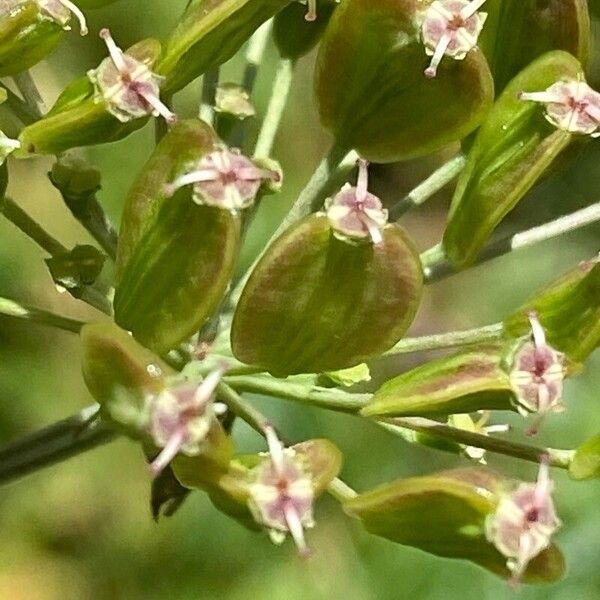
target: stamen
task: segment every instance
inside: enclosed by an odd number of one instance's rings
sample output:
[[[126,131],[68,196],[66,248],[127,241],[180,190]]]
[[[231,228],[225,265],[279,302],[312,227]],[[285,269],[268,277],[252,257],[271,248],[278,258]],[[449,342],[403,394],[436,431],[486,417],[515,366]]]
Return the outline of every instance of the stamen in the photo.
[[[222,365],[208,374],[197,389],[194,398],[197,403],[205,403],[211,398],[217,387],[222,377],[227,370],[226,365]]]
[[[466,20],[473,16],[482,6],[487,0],[472,0],[469,5],[464,7],[460,12],[460,15],[463,20]]]
[[[535,488],[534,498],[535,506],[539,508],[539,507],[543,506],[552,490],[552,484],[549,473],[549,461],[548,456],[543,456],[541,459],[537,482]]]
[[[530,101],[547,104],[550,103],[563,103],[563,98],[557,94],[552,93],[547,91],[541,92],[519,92],[518,99],[525,101]]]
[[[110,56],[115,66],[122,76],[126,76],[130,75],[130,70],[125,61],[122,50],[117,46],[112,37],[108,28],[103,28],[99,33],[100,38],[103,39],[106,45]]]
[[[368,191],[368,161],[364,159],[357,159],[358,172],[358,176],[356,190],[356,199],[360,202],[364,202],[367,197]]]
[[[490,433],[504,433],[509,432],[511,428],[510,425],[506,424],[498,424],[496,425],[486,426],[485,428],[485,432],[489,434]]]
[[[452,39],[451,34],[446,32],[442,36],[439,41],[437,45],[429,67],[426,68],[424,72],[427,78],[432,78],[436,77],[438,68]]]
[[[163,117],[168,124],[174,124],[177,120],[177,116],[161,101],[159,97],[149,90],[142,88],[137,90],[137,92],[159,115]]]
[[[361,220],[367,228],[370,236],[374,245],[378,245],[383,242],[383,238],[381,230],[379,225],[371,218],[364,214],[360,214],[360,218]]]
[[[540,349],[546,347],[546,339],[545,332],[539,320],[536,312],[532,311],[527,315],[531,325],[534,342],[537,349]]]
[[[156,477],[165,469],[178,453],[184,443],[185,437],[185,431],[183,427],[180,427],[169,440],[160,453],[149,466],[149,470],[152,477]]]
[[[173,196],[177,190],[187,185],[203,182],[212,181],[219,177],[219,173],[213,169],[200,169],[183,175],[177,178],[171,183],[164,185],[164,192],[167,197]]]
[[[311,552],[306,543],[304,535],[304,529],[299,515],[293,503],[285,500],[283,508],[284,515],[289,531],[292,536],[301,556],[306,557],[310,556]]]
[[[274,429],[271,425],[264,425],[264,433],[266,438],[271,460],[276,471],[279,476],[283,476],[284,472],[284,460],[283,445],[279,439]]]
[[[317,0],[308,0],[308,8],[307,12],[305,16],[305,20],[309,22],[314,22],[317,18]]]
[[[80,26],[80,35],[84,36],[88,34],[87,22],[84,14],[74,3],[69,0],[57,0],[71,12],[76,17],[79,22]]]

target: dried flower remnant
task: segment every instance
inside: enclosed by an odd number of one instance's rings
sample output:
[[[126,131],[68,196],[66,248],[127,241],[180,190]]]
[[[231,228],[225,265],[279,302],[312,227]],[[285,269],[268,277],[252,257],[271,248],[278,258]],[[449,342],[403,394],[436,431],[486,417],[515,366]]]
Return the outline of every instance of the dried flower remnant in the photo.
[[[102,29],[99,36],[104,40],[108,49],[109,55],[96,69],[89,72],[88,76],[96,87],[98,100],[106,102],[109,110],[117,119],[123,123],[149,115],[162,116],[170,125],[176,121],[176,116],[159,98],[159,84],[163,79],[152,72],[145,64],[126,54],[116,45],[108,29]]]
[[[307,0],[307,12],[304,19],[308,22],[314,22],[317,18],[317,0]]]
[[[179,177],[165,187],[165,195],[172,196],[179,188],[189,185],[193,185],[193,199],[197,204],[211,206],[235,212],[247,208],[252,205],[262,184],[267,181],[276,182],[280,180],[280,174],[272,170],[261,168],[237,150],[224,148],[213,152],[205,156],[194,166],[192,170]]]
[[[462,60],[477,45],[478,39],[487,17],[487,13],[477,12],[487,0],[436,0],[425,11],[421,28],[422,38],[425,45],[427,55],[432,57],[430,65],[425,71],[425,75],[430,78],[435,77],[440,63],[444,56],[448,56],[456,60]]]
[[[292,536],[301,555],[306,556],[311,553],[304,538],[304,529],[314,527],[313,512],[314,492],[312,478],[302,458],[291,448],[285,449],[272,427],[268,424],[264,429],[270,454],[249,473],[250,481],[248,488],[249,496],[248,505],[256,521],[268,529],[272,541],[277,544],[283,543],[288,532]]]
[[[512,575],[512,584],[518,584],[530,561],[550,545],[552,536],[561,524],[556,512],[551,495],[554,483],[549,478],[549,465],[547,459],[541,462],[537,483],[533,484],[529,483],[522,483],[514,490],[503,495],[495,511],[487,518],[485,530],[486,537],[507,559],[507,566]]]
[[[155,445],[163,449],[149,467],[151,474],[156,477],[171,461],[180,452],[191,457],[200,454],[209,431],[218,414],[222,414],[224,407],[213,402],[214,392],[225,370],[223,366],[210,373],[199,386],[185,383],[173,388],[167,388],[147,400],[148,431]]]
[[[510,381],[517,398],[519,412],[525,416],[529,413],[537,413],[540,417],[528,432],[531,436],[537,432],[541,420],[549,413],[558,413],[563,412],[565,408],[562,399],[564,375],[565,375],[564,356],[547,344],[544,330],[535,313],[530,313],[529,318],[532,329],[533,340],[525,342],[515,354],[510,375]]]
[[[8,137],[1,132],[0,133],[0,165],[2,165],[10,154],[21,147],[21,145],[19,141]]]
[[[546,105],[545,117],[551,124],[566,132],[600,137],[600,94],[594,90],[583,80],[578,81],[559,81],[542,92],[523,92],[518,96],[521,100],[541,103]]]
[[[383,241],[382,232],[387,223],[388,217],[388,211],[383,208],[381,200],[376,196],[368,192],[368,162],[360,158],[357,163],[359,169],[357,187],[352,187],[347,183],[336,196],[326,202],[326,210],[328,219],[334,231],[343,238],[360,239],[370,238],[374,244],[379,244]]]
[[[74,3],[69,0],[37,0],[43,15],[46,16],[60,25],[65,29],[70,29],[68,24],[73,14],[79,22],[80,28],[80,34],[83,36],[87,35],[88,29],[86,19],[84,14]]]
[[[488,435],[494,433],[505,433],[510,430],[510,426],[506,424],[487,425],[491,415],[490,411],[480,411],[480,418],[476,421],[468,414],[461,414],[451,415],[448,420],[448,425],[472,433],[483,435]],[[468,458],[478,462],[483,465],[487,464],[485,458],[486,450],[478,447],[461,444],[463,454]]]

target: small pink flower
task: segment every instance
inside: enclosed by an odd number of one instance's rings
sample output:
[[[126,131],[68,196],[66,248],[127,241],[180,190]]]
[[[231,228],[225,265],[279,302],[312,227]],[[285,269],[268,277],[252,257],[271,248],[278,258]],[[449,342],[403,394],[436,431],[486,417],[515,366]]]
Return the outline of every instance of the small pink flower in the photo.
[[[173,388],[166,388],[157,395],[149,398],[147,402],[148,424],[148,432],[156,446],[163,449],[149,467],[152,476],[157,476],[180,452],[189,456],[201,454],[204,443],[217,415],[223,413],[222,406],[213,402],[214,392],[225,370],[224,366],[210,373],[199,386],[185,383]]]
[[[432,78],[436,76],[438,67],[442,59],[445,55],[461,61],[476,45],[488,14],[476,12],[487,0],[436,0],[426,9],[421,28],[422,38],[425,45],[427,55],[432,56],[430,66],[424,71],[427,77]]]
[[[107,45],[109,56],[101,63],[97,69],[89,72],[88,76],[96,87],[99,100],[107,103],[109,111],[121,122],[126,122],[149,115],[161,116],[170,124],[176,121],[176,116],[159,98],[159,84],[163,79],[151,71],[145,64],[126,54],[116,45],[108,29],[101,29],[100,36]]]
[[[173,182],[167,185],[165,191],[167,196],[173,195],[177,189],[187,185],[193,185],[193,200],[197,203],[233,211],[241,210],[252,205],[261,186],[268,180],[276,182],[280,180],[280,174],[275,171],[265,169],[258,166],[237,150],[221,149],[204,156],[194,167],[191,171],[179,177]]]
[[[360,158],[357,163],[359,171],[357,184],[356,188],[346,184],[336,196],[326,202],[326,210],[328,219],[334,231],[344,237],[359,239],[370,238],[374,244],[379,244],[383,241],[382,232],[387,223],[388,211],[383,208],[381,201],[378,197],[368,192],[368,162]]]
[[[531,560],[550,545],[552,536],[561,524],[556,512],[551,495],[553,484],[549,477],[549,466],[547,459],[541,462],[537,484],[522,483],[513,491],[503,495],[494,513],[489,516],[486,522],[486,537],[507,559],[507,566],[511,572],[513,585],[518,583]]]
[[[88,31],[86,19],[84,14],[74,3],[69,0],[36,0],[43,14],[66,29],[71,29],[68,25],[72,14],[78,19],[80,27],[80,33],[82,36],[87,35]]]
[[[519,96],[520,100],[538,102],[546,105],[545,117],[551,124],[560,129],[572,133],[577,133],[594,137],[600,137],[600,94],[583,81],[559,81],[548,88],[543,92],[522,92]]]
[[[288,533],[292,536],[301,554],[305,556],[310,553],[304,537],[304,529],[314,527],[313,512],[314,493],[312,477],[306,469],[304,462],[291,448],[285,449],[271,426],[265,426],[264,431],[267,439],[269,454],[260,464],[251,471],[248,487],[249,496],[248,505],[256,521],[268,529],[272,541],[277,544],[282,543]]]
[[[510,382],[518,402],[518,410],[524,415],[531,413],[539,413],[541,421],[548,413],[558,413],[563,412],[565,408],[562,399],[564,375],[564,356],[546,343],[545,333],[535,313],[531,313],[529,317],[533,335],[533,340],[524,343],[515,355],[510,375]],[[539,425],[539,421],[530,429],[529,434],[536,433]]]

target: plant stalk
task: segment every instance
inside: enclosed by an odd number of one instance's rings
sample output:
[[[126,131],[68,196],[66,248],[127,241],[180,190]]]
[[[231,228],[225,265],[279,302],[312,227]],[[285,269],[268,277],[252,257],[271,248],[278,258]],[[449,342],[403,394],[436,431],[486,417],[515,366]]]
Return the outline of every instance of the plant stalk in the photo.
[[[13,79],[26,104],[30,110],[32,114],[34,114],[37,120],[41,118],[46,111],[46,108],[40,93],[31,75],[30,71],[24,71],[14,76]]]
[[[54,314],[50,312],[32,307],[25,306],[6,298],[0,297],[0,314],[9,317],[28,321],[56,328],[74,333],[79,333],[81,329],[85,324],[84,322]]]
[[[418,417],[406,417],[404,418],[388,418],[380,420],[380,424],[391,425],[392,429],[385,427],[392,431],[394,427],[407,429],[421,433],[431,435],[462,444],[466,446],[472,446],[496,453],[539,464],[544,457],[548,457],[551,466],[568,470],[575,452],[571,450],[567,450],[537,447],[508,440],[463,430],[429,419]]]
[[[10,89],[1,83],[0,86],[7,93],[6,102],[11,111],[24,125],[29,125],[40,119],[36,112],[16,94]]]
[[[265,116],[258,137],[254,153],[255,158],[267,158],[271,155],[276,135],[279,128],[289,95],[293,78],[295,62],[291,59],[281,58],[278,64],[271,95]]]
[[[201,101],[199,109],[199,117],[204,121],[211,126],[214,126],[215,120],[215,112],[216,92],[219,82],[220,74],[220,70],[217,66],[216,68],[211,69],[205,73],[202,80],[201,97]]]
[[[419,206],[423,204],[457,177],[465,167],[466,163],[466,157],[462,154],[458,154],[440,167],[425,180],[389,209],[389,222],[396,221],[410,209]]]
[[[0,447],[0,486],[29,474],[105,444],[115,439],[116,433],[107,427],[98,417],[98,405],[94,405],[69,418],[63,420]]]
[[[0,211],[6,218],[50,255],[53,256],[59,256],[68,253],[68,249],[64,246],[48,233],[9,197],[0,198]],[[108,315],[112,315],[112,307],[110,302],[104,294],[92,286],[86,286],[77,298],[83,301]]]
[[[68,252],[67,248],[47,232],[35,221],[17,204],[10,197],[4,197],[0,202],[0,211],[4,216],[8,220],[24,233],[51,256],[56,256]]]
[[[582,228],[600,221],[600,201],[587,207],[544,224],[491,243],[482,250],[474,266],[478,265],[516,250],[524,248]],[[442,246],[439,244],[421,254],[421,260],[423,264],[426,283],[436,282],[457,272],[457,268],[446,258]]]
[[[383,356],[389,356],[410,353],[453,348],[474,344],[486,343],[501,340],[504,335],[503,323],[496,323],[494,324],[472,329],[420,337],[402,339],[392,348],[386,352]]]

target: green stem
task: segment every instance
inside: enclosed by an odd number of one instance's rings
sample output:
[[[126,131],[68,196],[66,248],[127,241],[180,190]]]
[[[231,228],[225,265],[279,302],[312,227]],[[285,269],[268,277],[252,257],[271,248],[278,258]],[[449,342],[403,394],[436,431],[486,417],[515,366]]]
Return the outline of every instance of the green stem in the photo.
[[[5,316],[33,322],[39,324],[53,327],[78,334],[85,323],[83,322],[58,315],[39,309],[22,305],[12,300],[6,298],[0,297],[0,314]]]
[[[220,69],[216,67],[205,73],[202,80],[201,97],[201,102],[199,110],[199,117],[204,121],[213,127],[215,120],[215,113],[216,91],[219,83],[220,73]]]
[[[46,111],[46,109],[40,93],[29,71],[24,71],[14,76],[13,79],[26,104],[30,110],[32,114],[34,114],[37,120],[41,118]]]
[[[383,419],[379,422],[392,432],[398,433],[395,428],[402,428],[434,436],[468,446],[484,449],[488,451],[539,464],[543,457],[548,457],[552,466],[568,470],[575,452],[571,450],[567,450],[537,447],[508,440],[463,430],[429,419],[417,417],[400,418]]]
[[[9,197],[0,198],[0,212],[12,223],[49,254],[52,256],[59,256],[68,253],[67,247],[65,247],[52,236],[48,233]],[[110,302],[104,294],[95,288],[90,286],[86,286],[77,298],[83,301],[108,315],[112,315],[112,307]]]
[[[68,252],[67,248],[50,235],[19,206],[13,200],[8,197],[4,197],[0,202],[0,212],[12,223],[49,254],[52,256],[63,254]]]
[[[384,356],[451,348],[459,347],[472,344],[486,343],[501,340],[504,335],[503,323],[496,323],[488,326],[466,330],[413,338],[405,338],[384,354]]]
[[[239,392],[247,392],[283,398],[314,406],[342,412],[355,413],[365,406],[371,398],[371,394],[362,394],[350,393],[334,388],[321,388],[311,384],[307,379],[301,376],[295,379],[291,378],[284,380],[276,379],[266,374],[242,376],[226,376],[224,381]]]
[[[546,448],[541,448],[458,429],[433,420],[417,417],[407,418],[378,419],[378,424],[397,433],[398,427],[425,433],[459,443],[484,449],[496,453],[538,463],[543,456],[549,456],[551,466],[568,469],[575,451]],[[236,390],[277,397],[339,412],[357,413],[370,399],[372,394],[355,394],[336,389],[311,387],[306,381],[276,380],[267,375],[227,377],[227,384]]]
[[[272,28],[273,21],[271,19],[262,24],[254,33],[251,37],[248,44],[245,57],[246,63],[242,80],[242,86],[250,95],[254,88],[259,69],[262,63]]]
[[[491,243],[482,250],[474,266],[478,265],[516,250],[524,248],[582,228],[594,223],[600,221],[600,202],[592,205],[568,215],[559,218],[544,224]],[[439,244],[421,254],[421,259],[424,269],[425,279],[429,283],[438,281],[457,272],[456,268],[445,256],[442,245]]]
[[[264,435],[264,426],[270,421],[258,411],[250,404],[245,401],[234,389],[225,382],[221,382],[217,389],[217,396],[236,416],[245,422],[255,431],[261,435]]]
[[[0,85],[5,91],[7,95],[6,103],[12,112],[25,126],[36,122],[39,118],[36,111],[34,110],[15,93],[4,85],[0,84]]]
[[[466,163],[466,158],[463,154],[458,154],[440,167],[425,180],[389,209],[389,221],[396,221],[409,210],[424,203],[457,177],[465,167]]]
[[[98,417],[98,406],[94,405],[83,410],[78,414],[49,426],[41,430],[0,447],[0,486],[9,482],[107,443],[115,439],[116,434],[105,425]]]
[[[265,116],[258,137],[254,154],[255,158],[267,158],[271,155],[275,137],[279,128],[289,95],[293,78],[295,61],[283,57],[279,62],[274,81],[271,95]]]

